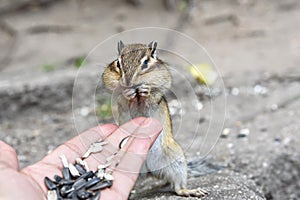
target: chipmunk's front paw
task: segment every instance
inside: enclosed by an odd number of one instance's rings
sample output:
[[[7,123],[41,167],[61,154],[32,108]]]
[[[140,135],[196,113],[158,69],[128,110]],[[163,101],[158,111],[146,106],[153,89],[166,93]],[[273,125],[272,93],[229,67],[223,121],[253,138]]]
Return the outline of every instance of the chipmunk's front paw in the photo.
[[[138,88],[138,92],[140,96],[142,96],[146,97],[150,95],[151,88],[149,87],[151,86],[146,85],[142,85]]]
[[[126,88],[123,92],[123,96],[127,99],[130,100],[136,97],[136,90],[131,88],[127,89]]]
[[[204,190],[199,188],[195,189],[191,189],[181,188],[183,189],[179,189],[179,190],[175,192],[179,195],[182,196],[187,196],[202,197],[208,194],[208,192]]]

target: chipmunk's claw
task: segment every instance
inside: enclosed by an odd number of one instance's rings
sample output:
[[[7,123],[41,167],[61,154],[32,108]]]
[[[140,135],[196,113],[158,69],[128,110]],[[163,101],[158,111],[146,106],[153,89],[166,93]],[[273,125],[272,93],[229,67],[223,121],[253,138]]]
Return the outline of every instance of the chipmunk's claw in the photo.
[[[179,189],[179,190],[175,192],[179,195],[182,196],[187,196],[202,197],[208,194],[209,193],[205,190],[199,188],[195,189],[191,189],[181,188],[183,189]]]

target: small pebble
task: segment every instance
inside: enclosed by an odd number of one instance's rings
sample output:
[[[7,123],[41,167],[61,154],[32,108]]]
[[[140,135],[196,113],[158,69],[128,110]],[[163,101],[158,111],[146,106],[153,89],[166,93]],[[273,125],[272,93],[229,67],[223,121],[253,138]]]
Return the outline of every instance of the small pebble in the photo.
[[[223,128],[223,131],[221,135],[221,138],[227,138],[229,135],[231,130],[229,128],[225,128],[224,130]]]
[[[276,104],[272,104],[271,107],[271,111],[275,111],[278,110],[278,105]]]
[[[242,129],[241,129],[237,137],[241,138],[246,137],[250,134],[250,130],[246,128]]]
[[[233,87],[230,93],[231,93],[231,95],[235,96],[239,95],[240,92],[238,88],[234,87],[234,89]]]

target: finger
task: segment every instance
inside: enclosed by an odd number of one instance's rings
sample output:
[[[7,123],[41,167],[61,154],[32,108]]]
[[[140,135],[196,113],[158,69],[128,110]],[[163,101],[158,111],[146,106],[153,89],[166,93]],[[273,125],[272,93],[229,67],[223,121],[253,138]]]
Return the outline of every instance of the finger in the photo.
[[[160,123],[156,120],[151,118],[147,118],[140,126],[140,128],[135,131],[135,135],[138,137],[134,137],[132,141],[127,148],[125,153],[116,169],[114,170],[113,175],[115,179],[112,188],[104,190],[101,195],[102,195],[103,199],[109,199],[110,196],[114,195],[118,195],[124,198],[127,198],[130,192],[134,185],[137,178],[142,165],[146,158],[149,149],[161,131],[162,128]]]
[[[62,153],[66,156],[69,162],[73,162],[77,157],[81,157],[88,148],[90,144],[102,138],[108,137],[118,126],[111,124],[106,124],[90,129],[60,146],[49,155],[42,160],[35,164],[27,167],[22,170],[22,172],[32,177],[38,184],[44,192],[46,192],[46,188],[44,184],[44,177],[48,175],[51,179],[55,174],[61,174],[62,163],[59,157]]]
[[[18,170],[18,161],[17,157],[16,152],[11,146],[0,140],[0,170],[3,170],[5,168],[11,168],[15,170]]]
[[[141,129],[146,129],[148,125],[148,123],[144,121],[148,119],[144,117],[138,117],[126,123],[120,127],[112,134],[107,137],[105,141],[109,143],[105,145],[104,144],[102,152],[91,154],[86,160],[89,165],[91,169],[95,170],[99,164],[104,164],[108,161],[107,159],[112,156],[113,156],[118,153],[119,149],[119,145],[122,140],[127,137],[130,136],[131,138],[138,137],[140,137],[136,135],[139,134],[135,131],[139,129],[139,130],[145,132],[147,131]],[[140,125],[144,123],[143,127]],[[113,165],[111,165],[112,169]]]

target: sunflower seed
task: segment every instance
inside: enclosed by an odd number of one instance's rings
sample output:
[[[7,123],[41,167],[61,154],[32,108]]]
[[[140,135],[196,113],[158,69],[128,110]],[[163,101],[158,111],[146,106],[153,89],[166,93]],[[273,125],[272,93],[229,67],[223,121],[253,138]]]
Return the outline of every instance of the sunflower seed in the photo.
[[[80,174],[81,175],[86,173],[86,171],[83,167],[83,166],[77,163],[74,165],[77,170]]]
[[[97,175],[98,178],[103,179],[104,179],[104,174],[106,173],[102,170],[98,170]]]
[[[56,189],[56,185],[54,183],[49,177],[45,177],[45,179],[44,180],[46,185],[49,190],[55,190]]]
[[[68,180],[62,179],[63,180],[59,181],[58,185],[60,186],[67,185],[71,185],[76,181],[72,180]]]
[[[71,179],[71,175],[68,167],[64,167],[62,170],[62,173],[65,180],[70,180]]]
[[[101,170],[105,169],[111,165],[111,163],[108,163],[104,164],[100,164],[98,165],[98,169]]]
[[[105,173],[104,174],[104,178],[109,181],[115,180],[114,179],[114,178],[111,174]]]
[[[103,146],[109,143],[105,141],[99,141],[101,142],[96,142],[91,144],[89,148],[83,156],[81,157],[86,158],[92,153],[97,153],[102,151],[103,150]]]
[[[100,178],[96,177],[92,179],[86,182],[88,183],[85,184],[85,188],[88,188],[100,182],[102,180]]]
[[[88,171],[90,172],[87,172],[79,177],[77,180],[82,179],[86,179],[86,180],[93,177],[94,175],[95,177],[95,173],[92,171]]]
[[[84,190],[79,190],[77,193],[77,197],[80,199],[86,199],[92,196],[92,193],[88,192]]]
[[[56,183],[59,183],[63,178],[57,175],[54,175],[54,179]]]
[[[65,185],[60,188],[60,193],[62,197],[65,197],[75,189],[71,186],[69,185]]]
[[[83,160],[80,158],[76,158],[75,160],[75,164],[76,163],[80,165],[83,166],[84,164]]]
[[[105,181],[101,182],[97,184],[92,187],[91,187],[88,189],[92,191],[99,190],[111,187],[112,185],[112,181]]]
[[[80,175],[78,171],[75,166],[71,163],[69,163],[69,170],[72,176],[75,177],[79,177]]]
[[[56,190],[49,190],[47,193],[47,200],[58,200],[58,196],[57,195]]]
[[[99,200],[100,198],[100,194],[101,194],[99,190],[98,192],[96,192],[94,196],[91,198],[89,199],[92,200]]]
[[[83,161],[83,166],[86,171],[90,171],[90,170],[86,161]]]
[[[79,190],[83,188],[83,186],[84,188],[87,181],[84,179],[79,179],[77,180],[76,180],[72,187],[76,190]]]
[[[65,155],[63,154],[60,155],[60,156],[63,166],[63,167],[67,168],[69,164],[68,165],[68,161]]]
[[[115,154],[112,155],[106,158],[106,161],[109,162],[115,157]]]

